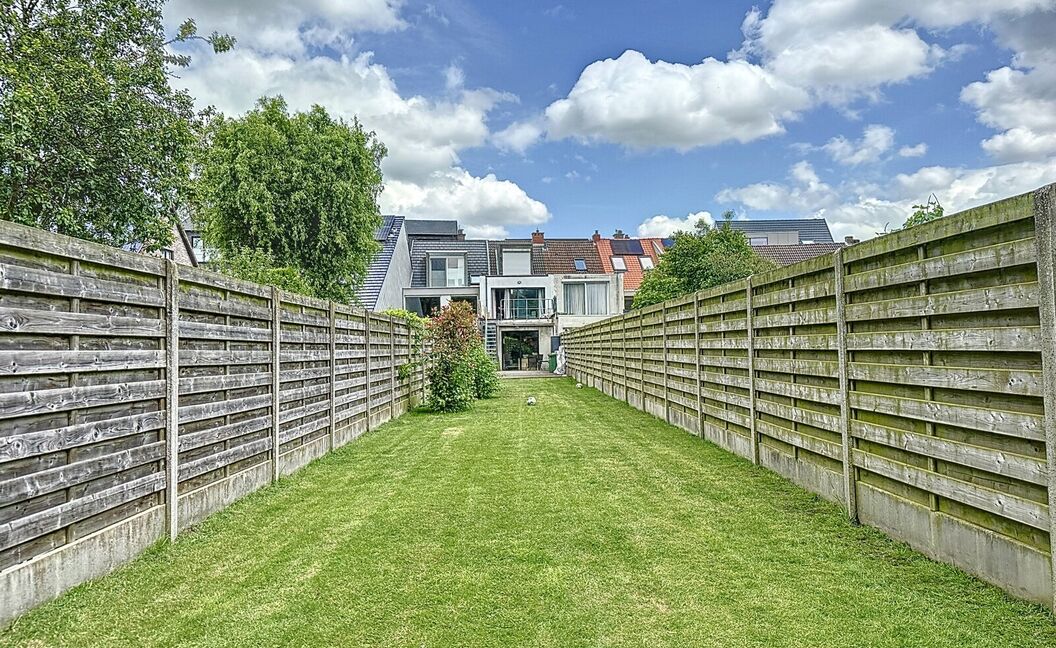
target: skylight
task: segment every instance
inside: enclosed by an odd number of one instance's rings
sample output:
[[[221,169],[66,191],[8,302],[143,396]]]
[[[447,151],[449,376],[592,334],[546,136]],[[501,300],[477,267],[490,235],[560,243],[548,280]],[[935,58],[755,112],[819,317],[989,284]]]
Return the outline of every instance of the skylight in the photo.
[[[581,258],[577,258],[573,260],[576,271],[581,272],[586,272],[587,268],[585,260]]]
[[[611,259],[614,270],[619,272],[626,271],[626,265],[624,259],[621,257],[615,256]]]

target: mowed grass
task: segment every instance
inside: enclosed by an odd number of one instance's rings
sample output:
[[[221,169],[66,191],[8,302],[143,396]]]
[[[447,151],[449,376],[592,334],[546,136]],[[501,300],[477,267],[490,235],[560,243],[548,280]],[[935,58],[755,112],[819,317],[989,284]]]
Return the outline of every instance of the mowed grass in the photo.
[[[0,644],[18,646],[581,646],[1056,646],[1056,623],[1045,609],[1015,600],[951,567],[935,563],[870,529],[850,526],[839,510],[774,475],[589,389],[578,390],[567,380],[520,380],[505,382],[501,396],[460,415],[409,414],[224,511],[170,545],[165,542],[114,575],[80,587],[24,617],[0,636]],[[533,408],[524,403],[530,394],[539,400]]]

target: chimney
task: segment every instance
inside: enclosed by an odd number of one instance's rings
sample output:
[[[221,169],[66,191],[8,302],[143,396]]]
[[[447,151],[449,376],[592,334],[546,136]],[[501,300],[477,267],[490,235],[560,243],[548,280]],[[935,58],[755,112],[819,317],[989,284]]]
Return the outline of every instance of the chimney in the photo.
[[[845,246],[850,246],[856,244],[860,242],[859,240],[852,236],[846,236],[844,242]]]
[[[613,235],[614,240],[615,239],[626,239],[630,237],[622,231],[622,229],[616,229]]]
[[[456,238],[457,241],[464,241],[465,239],[465,234],[463,229],[459,228],[457,231]]]
[[[601,240],[601,236],[598,230],[595,230],[595,231],[592,236],[592,239],[595,243]]]
[[[532,243],[535,245],[543,245],[545,241],[543,232],[538,229],[532,233]]]

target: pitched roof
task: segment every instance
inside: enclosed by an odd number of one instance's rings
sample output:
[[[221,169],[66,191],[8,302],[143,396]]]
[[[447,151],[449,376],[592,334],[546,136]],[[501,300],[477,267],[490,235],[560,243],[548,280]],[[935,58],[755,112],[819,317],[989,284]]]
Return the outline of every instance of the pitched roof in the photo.
[[[370,264],[363,286],[359,289],[357,296],[362,305],[369,310],[373,310],[376,305],[381,291],[395,250],[398,242],[400,231],[404,224],[404,216],[382,216],[382,225],[376,230],[374,238],[381,246],[378,253]]]
[[[456,220],[407,219],[405,226],[408,237],[421,236],[457,236],[459,228]]]
[[[612,257],[617,256],[623,258],[626,269],[624,273],[624,291],[636,291],[641,284],[645,271],[642,267],[639,257],[648,257],[652,260],[654,267],[659,263],[660,255],[658,248],[663,249],[667,247],[665,240],[657,238],[625,239],[607,239],[603,238],[596,241],[598,251],[604,271],[608,273],[615,273],[612,263]]]
[[[785,266],[834,252],[845,246],[841,243],[828,242],[820,243],[793,245],[775,245],[755,246],[751,248],[759,255],[781,266]]]
[[[533,245],[531,239],[504,239],[504,240],[488,242],[488,259],[489,263],[488,274],[492,276],[502,276],[502,251],[507,250],[516,250],[529,251],[531,255],[531,275],[546,275],[540,246]]]
[[[594,243],[588,239],[548,239],[542,247],[542,253],[543,269],[546,274],[570,274],[580,272],[575,269],[575,259],[583,259],[586,267],[585,273],[602,273],[606,272]]]
[[[446,252],[466,254],[466,264],[469,277],[484,275],[488,273],[488,242],[483,240],[440,240],[420,239],[412,242],[410,251],[412,272],[411,287],[428,287],[428,281],[426,264],[429,254],[440,254]]]
[[[782,219],[760,220],[730,220],[729,224],[731,228],[743,232],[748,236],[772,232],[798,232],[800,243],[808,242],[819,243],[832,243],[834,239],[824,218],[810,218],[808,219]]]

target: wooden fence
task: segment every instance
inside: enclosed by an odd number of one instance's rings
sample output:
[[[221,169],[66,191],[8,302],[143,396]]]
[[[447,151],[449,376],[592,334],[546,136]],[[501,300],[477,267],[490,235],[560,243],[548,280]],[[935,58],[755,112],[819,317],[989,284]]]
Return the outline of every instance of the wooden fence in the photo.
[[[853,246],[829,255],[673,300],[569,332],[563,336],[569,374],[575,378],[747,458],[846,508],[849,517],[879,528],[932,557],[957,565],[1019,596],[1053,606],[1053,506],[1056,485],[1056,341],[1053,268],[1055,185]]]
[[[73,585],[108,572],[163,537],[170,537],[238,499],[407,410],[425,389],[422,371],[398,371],[410,361],[414,343],[404,321],[236,280],[205,271],[0,221],[0,624]]]

